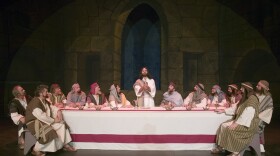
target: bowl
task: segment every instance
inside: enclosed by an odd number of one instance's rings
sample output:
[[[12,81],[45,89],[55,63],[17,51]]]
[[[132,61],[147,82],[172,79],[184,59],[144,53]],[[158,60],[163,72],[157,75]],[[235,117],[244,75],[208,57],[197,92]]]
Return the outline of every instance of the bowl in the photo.
[[[165,107],[165,109],[169,111],[173,109],[175,107]]]

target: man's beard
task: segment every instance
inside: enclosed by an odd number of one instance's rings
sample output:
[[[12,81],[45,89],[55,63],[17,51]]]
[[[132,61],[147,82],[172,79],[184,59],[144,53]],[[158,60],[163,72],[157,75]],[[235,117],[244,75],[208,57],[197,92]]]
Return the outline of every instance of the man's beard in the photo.
[[[212,93],[210,94],[213,96],[217,95],[216,91],[215,93],[210,92]]]
[[[61,90],[60,92],[54,93],[57,95],[61,95],[62,94]]]
[[[173,90],[168,90],[168,93],[171,94],[175,91]]]
[[[147,73],[142,73],[142,77],[147,77]]]
[[[95,93],[97,95],[101,95],[102,93],[100,90]]]
[[[232,96],[234,94],[231,92],[227,92],[227,93],[228,96]]]
[[[262,88],[261,90],[257,89],[256,88],[256,92],[259,96],[260,95],[264,94],[264,90]]]

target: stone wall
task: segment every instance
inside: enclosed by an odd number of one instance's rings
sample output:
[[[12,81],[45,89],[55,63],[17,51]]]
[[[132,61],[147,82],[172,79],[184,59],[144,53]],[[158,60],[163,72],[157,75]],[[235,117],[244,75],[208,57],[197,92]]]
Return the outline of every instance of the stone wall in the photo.
[[[156,103],[159,104],[163,93],[167,89],[168,81],[174,81],[177,85],[177,89],[185,97],[188,90],[184,90],[184,85],[189,85],[187,88],[192,88],[194,84],[200,82],[204,84],[208,93],[213,84],[220,84],[223,86],[230,82],[236,82],[236,74],[235,70],[239,69],[239,64],[244,56],[253,50],[260,49],[270,54],[270,50],[264,39],[247,23],[224,6],[221,5],[214,0],[103,0],[75,0],[57,11],[47,18],[44,21],[32,34],[17,51],[10,68],[8,72],[7,81],[28,82],[51,84],[55,82],[61,84],[64,93],[70,91],[71,85],[76,82],[80,82],[82,90],[88,92],[91,82],[88,78],[88,73],[86,61],[88,57],[95,55],[100,57],[100,70],[98,70],[100,77],[98,82],[104,92],[108,92],[109,86],[113,83],[121,83],[121,50],[122,32],[126,19],[133,8],[142,3],[147,3],[156,11],[160,18],[162,28],[161,37],[161,90],[157,90]],[[189,60],[184,58],[187,54],[194,55],[196,65],[195,74],[184,75],[184,62]],[[127,95],[129,100],[135,99],[134,91],[124,91]],[[261,73],[266,68],[261,68],[254,77],[255,80],[260,77]],[[186,76],[191,77],[192,82],[184,84],[183,79]],[[0,42],[2,50],[5,50],[4,42]],[[10,89],[5,93],[10,95]],[[6,102],[11,97],[7,97]]]

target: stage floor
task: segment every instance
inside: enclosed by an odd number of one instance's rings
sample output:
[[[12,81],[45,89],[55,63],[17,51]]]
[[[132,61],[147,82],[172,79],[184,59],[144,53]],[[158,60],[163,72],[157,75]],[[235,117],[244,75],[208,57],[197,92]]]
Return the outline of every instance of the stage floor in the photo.
[[[177,151],[123,151],[117,150],[119,151],[111,150],[91,150],[83,149],[73,153],[69,152],[59,151],[55,153],[49,153],[46,155],[55,156],[86,156],[90,155],[103,156],[112,156],[110,155],[119,156],[143,156],[141,155],[150,156],[159,156],[157,155],[166,156],[188,156],[186,155],[193,156],[213,156],[209,151]],[[0,122],[0,156],[23,156],[23,151],[17,148],[17,128],[10,119],[1,119]],[[280,129],[279,121],[273,121],[270,125],[266,127],[265,136],[266,141],[265,148],[266,152],[261,154],[263,156],[273,156],[280,155],[280,134],[279,136]],[[247,156],[253,155],[252,153],[246,152]]]

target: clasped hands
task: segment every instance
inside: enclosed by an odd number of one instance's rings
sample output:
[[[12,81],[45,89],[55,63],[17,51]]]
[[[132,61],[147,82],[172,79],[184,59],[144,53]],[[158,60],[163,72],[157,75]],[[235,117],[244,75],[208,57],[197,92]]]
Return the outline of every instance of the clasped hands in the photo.
[[[151,91],[150,87],[149,87],[147,82],[143,83],[145,84],[140,88],[141,91],[150,92]]]

